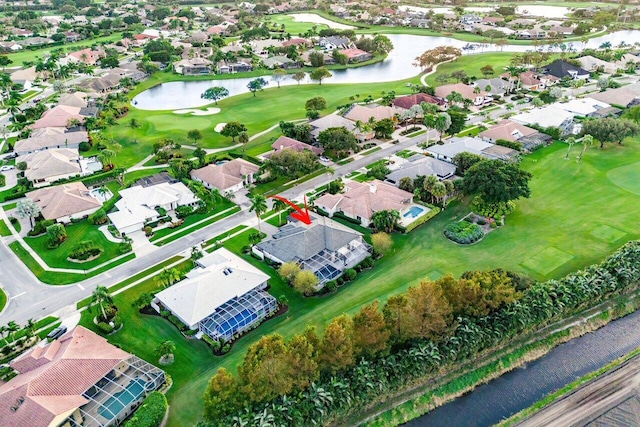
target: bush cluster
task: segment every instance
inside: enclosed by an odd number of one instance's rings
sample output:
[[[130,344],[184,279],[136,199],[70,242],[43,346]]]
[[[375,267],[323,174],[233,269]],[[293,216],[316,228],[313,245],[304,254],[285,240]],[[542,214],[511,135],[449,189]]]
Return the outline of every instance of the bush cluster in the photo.
[[[144,400],[139,408],[134,413],[129,420],[125,423],[123,427],[156,427],[160,425],[164,417],[168,407],[166,397],[161,393],[156,391],[150,393]]]
[[[34,226],[33,229],[28,232],[28,236],[37,236],[46,232],[47,227],[48,227],[54,224],[56,222],[53,220],[40,220],[42,221],[37,221]]]
[[[515,210],[515,204],[513,201],[496,203],[487,203],[479,196],[475,196],[471,203],[470,207],[473,212],[479,215],[497,220],[501,220],[503,216],[506,216]]]
[[[82,241],[76,245],[68,255],[69,258],[83,261],[100,254],[102,250],[97,244],[92,241]]]
[[[463,221],[458,221],[460,222],[451,223],[446,226],[444,230],[444,235],[449,239],[457,243],[464,244],[471,244],[481,239],[484,234],[482,229],[478,225]]]

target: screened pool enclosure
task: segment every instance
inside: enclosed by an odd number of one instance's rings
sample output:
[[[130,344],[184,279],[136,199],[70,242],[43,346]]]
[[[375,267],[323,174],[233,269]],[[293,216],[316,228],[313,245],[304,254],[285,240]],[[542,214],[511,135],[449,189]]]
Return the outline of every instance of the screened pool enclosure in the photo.
[[[226,341],[232,339],[235,334],[239,334],[247,330],[255,323],[259,322],[277,309],[277,303],[276,299],[265,291],[259,289],[255,289],[239,297],[234,298],[221,305],[210,315],[199,322],[199,329],[211,338],[215,340],[223,339]]]

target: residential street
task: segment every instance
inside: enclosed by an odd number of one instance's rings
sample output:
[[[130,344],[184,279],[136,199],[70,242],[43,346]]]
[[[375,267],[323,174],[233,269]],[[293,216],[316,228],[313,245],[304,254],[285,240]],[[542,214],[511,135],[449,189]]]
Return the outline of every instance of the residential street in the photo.
[[[42,284],[21,262],[6,245],[5,241],[12,241],[12,237],[4,238],[0,245],[0,286],[7,292],[9,300],[5,309],[0,315],[0,324],[5,324],[12,320],[22,324],[31,318],[37,319],[63,310],[62,316],[73,312],[78,301],[90,295],[96,286],[111,286],[171,257],[182,252],[188,253],[193,246],[242,224],[254,226],[258,223],[254,214],[248,211],[248,206],[244,205],[241,211],[236,214],[197,230],[186,236],[161,247],[156,247],[142,256],[106,272],[72,285],[56,286]],[[337,178],[344,176],[373,162],[426,140],[428,135],[424,134],[390,146],[342,166],[337,166],[333,175],[326,174],[307,181],[281,194],[285,198],[302,200],[303,195],[310,190]],[[431,131],[431,138],[435,138],[435,132]]]

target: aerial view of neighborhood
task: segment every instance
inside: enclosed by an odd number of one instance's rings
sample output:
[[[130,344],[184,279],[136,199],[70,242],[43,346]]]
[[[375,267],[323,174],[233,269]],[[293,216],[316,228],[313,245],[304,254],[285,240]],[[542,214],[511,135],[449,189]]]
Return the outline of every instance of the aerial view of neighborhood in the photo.
[[[480,0],[0,0],[0,427],[97,427],[518,426],[640,426],[640,1]]]

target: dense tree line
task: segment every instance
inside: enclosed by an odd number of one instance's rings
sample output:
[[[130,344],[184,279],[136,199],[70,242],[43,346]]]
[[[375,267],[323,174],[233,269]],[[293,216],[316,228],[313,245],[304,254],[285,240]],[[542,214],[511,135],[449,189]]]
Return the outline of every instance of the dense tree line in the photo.
[[[213,376],[205,395],[205,415],[209,422],[203,425],[259,425],[266,420],[274,425],[294,425],[327,424],[356,413],[380,399],[422,382],[444,365],[471,360],[480,352],[504,343],[524,332],[536,329],[626,291],[636,288],[640,277],[640,242],[636,241],[627,244],[601,263],[569,275],[562,279],[531,284],[524,278],[498,270],[491,272],[474,272],[463,275],[453,287],[455,279],[447,276],[435,282],[425,281],[403,294],[390,298],[380,314],[376,302],[362,308],[352,319],[344,315],[332,320],[321,338],[312,328],[284,343],[278,335],[264,337],[250,349],[236,379],[223,369]],[[304,362],[312,364],[295,370],[296,383],[288,379],[281,387],[253,397],[252,380],[259,388],[264,378],[256,374],[249,376],[249,366],[258,367],[261,374],[269,367],[275,375],[277,366],[283,366],[304,353]],[[262,352],[272,340],[277,343],[274,351]],[[287,363],[274,363],[286,356]],[[328,361],[328,350],[334,352]],[[423,322],[423,313],[430,322]]]

